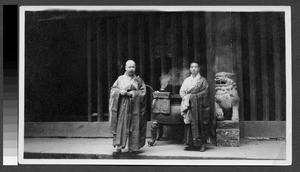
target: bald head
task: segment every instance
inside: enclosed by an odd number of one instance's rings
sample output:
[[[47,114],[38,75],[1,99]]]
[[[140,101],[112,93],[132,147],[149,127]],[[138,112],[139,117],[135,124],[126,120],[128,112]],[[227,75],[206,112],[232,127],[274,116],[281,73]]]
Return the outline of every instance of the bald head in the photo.
[[[135,62],[132,60],[127,60],[126,62],[126,66],[133,65],[135,66]]]
[[[126,63],[125,67],[126,73],[127,75],[132,76],[135,74],[136,65],[134,61],[132,60],[128,60]]]

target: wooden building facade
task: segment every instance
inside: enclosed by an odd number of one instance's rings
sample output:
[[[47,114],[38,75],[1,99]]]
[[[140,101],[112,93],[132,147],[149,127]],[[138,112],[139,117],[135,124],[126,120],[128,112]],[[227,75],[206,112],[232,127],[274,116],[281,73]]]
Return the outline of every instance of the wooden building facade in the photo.
[[[200,61],[201,74],[209,81],[211,100],[214,98],[214,74],[222,71],[234,73],[238,88],[238,93],[241,99],[239,112],[241,121],[286,121],[286,112],[285,51],[285,28],[284,13],[274,12],[113,12],[83,12],[61,11],[44,11],[42,12],[26,12],[25,25],[25,122],[75,121],[108,121],[108,98],[110,88],[119,75],[124,73],[124,62],[128,59],[133,59],[137,65],[137,73],[146,83],[156,90],[160,87],[159,77],[167,73],[172,69],[182,70],[188,68],[191,61]],[[178,88],[173,88],[173,93],[178,95]]]

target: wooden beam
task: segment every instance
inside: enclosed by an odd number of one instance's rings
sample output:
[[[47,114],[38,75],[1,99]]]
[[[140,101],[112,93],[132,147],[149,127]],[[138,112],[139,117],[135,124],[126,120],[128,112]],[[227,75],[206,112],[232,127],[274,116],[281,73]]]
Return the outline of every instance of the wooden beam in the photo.
[[[167,36],[165,35],[167,34],[166,31],[166,18],[165,14],[161,13],[160,18],[160,37],[161,53],[160,51],[161,59],[161,69],[162,75],[164,75],[168,73],[167,68],[167,63],[166,40]]]
[[[149,42],[150,54],[150,83],[151,87],[155,88],[155,66],[154,68],[155,62],[155,36],[156,38],[154,24],[155,19],[153,15],[152,15],[150,16],[149,17],[149,38],[150,44]]]
[[[281,121],[282,119],[282,88],[281,84],[282,80],[281,75],[281,62],[280,47],[279,41],[278,22],[279,18],[277,14],[274,14],[273,18],[272,19],[272,28],[273,46],[273,50],[274,58],[273,56],[274,62],[274,74],[275,84],[274,82],[275,88],[275,120],[277,121]]]
[[[87,79],[88,83],[87,85],[88,93],[87,97],[88,101],[87,105],[89,106],[87,107],[88,113],[88,121],[91,122],[92,118],[92,101],[91,88],[92,84],[91,73],[91,53],[92,49],[91,44],[91,22],[89,19],[87,22]]]
[[[267,59],[268,59],[267,50],[267,32],[266,23],[265,23],[267,18],[265,13],[261,13],[260,16],[260,37],[261,45],[260,43],[261,51],[261,58],[260,56],[261,61],[262,81],[263,107],[263,119],[264,121],[268,121],[270,119],[269,104],[269,83],[268,85],[269,80],[268,73],[268,68],[269,70]]]
[[[200,61],[200,36],[199,32],[200,28],[200,18],[198,13],[196,12],[194,12],[193,15],[193,27],[194,43],[194,60],[198,62],[198,63],[202,63]]]
[[[138,37],[139,53],[139,68],[140,74],[139,74],[144,80],[145,78],[145,50],[144,33],[144,22],[142,22],[146,19],[145,18],[141,16],[139,16],[138,21]]]
[[[250,89],[250,107],[251,121],[256,121],[257,119],[257,113],[256,94],[256,85],[255,66],[255,54],[254,30],[253,26],[254,22],[254,19],[252,14],[250,13],[251,14],[247,14],[248,22],[248,43],[249,59],[249,63]]]
[[[183,68],[189,68],[189,60],[188,51],[189,45],[188,28],[188,18],[187,13],[183,13],[182,16],[182,37],[183,53]]]
[[[242,52],[241,41],[242,37],[241,32],[241,20],[240,13],[236,12],[234,12],[233,14],[232,12],[233,25],[233,29],[232,27],[233,32],[233,36],[232,34],[233,40],[233,52],[234,50],[233,56],[235,60],[235,71],[237,80],[236,82],[237,84],[238,94],[240,98],[239,109],[239,119],[240,121],[244,121],[244,96],[243,91],[244,93],[243,80],[243,71]]]

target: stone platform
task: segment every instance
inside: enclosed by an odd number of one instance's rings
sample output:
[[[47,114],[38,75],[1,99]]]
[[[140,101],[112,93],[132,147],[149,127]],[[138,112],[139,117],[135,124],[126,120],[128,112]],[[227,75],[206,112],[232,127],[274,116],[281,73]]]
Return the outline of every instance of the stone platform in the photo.
[[[157,163],[165,164],[168,162],[164,160],[176,160],[176,164],[178,165],[182,163],[189,163],[192,165],[207,165],[207,163],[196,162],[191,160],[209,160],[213,163],[220,164],[222,159],[229,163],[239,165],[246,162],[236,161],[239,160],[252,160],[247,162],[257,165],[258,161],[251,161],[254,160],[270,160],[271,165],[277,164],[275,160],[286,160],[288,156],[286,149],[286,140],[256,140],[241,138],[239,147],[221,147],[207,144],[205,152],[193,151],[184,151],[185,144],[169,141],[160,141],[153,147],[145,146],[137,152],[133,154],[127,153],[127,149],[124,149],[123,153],[119,160],[115,161],[130,159],[140,159],[130,162],[134,164],[140,163],[140,160],[161,160]],[[24,143],[24,159],[29,163],[38,162],[58,164],[59,163],[64,164],[68,163],[71,159],[76,160],[80,164],[87,163],[82,159],[98,159],[94,164],[99,164],[105,162],[102,160],[113,160],[112,153],[115,150],[112,145],[112,138],[25,138]],[[172,165],[176,165],[174,161]]]
[[[216,131],[217,139],[217,146],[234,147],[239,147],[240,143],[240,135],[239,122],[228,120],[224,120],[226,121],[217,121],[217,127]]]

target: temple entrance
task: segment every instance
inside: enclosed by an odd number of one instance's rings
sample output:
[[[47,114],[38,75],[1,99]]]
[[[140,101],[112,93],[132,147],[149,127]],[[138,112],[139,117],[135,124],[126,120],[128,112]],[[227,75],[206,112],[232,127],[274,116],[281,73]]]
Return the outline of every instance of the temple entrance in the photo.
[[[285,121],[285,44],[284,13],[259,12],[253,13],[221,12],[85,12],[60,11],[54,12],[42,11],[40,12],[26,12],[26,24],[25,91],[25,122],[104,122],[109,120],[108,109],[108,98],[110,88],[118,76],[124,73],[124,62],[129,58],[137,62],[137,74],[150,86],[155,90],[159,90],[161,86],[160,77],[170,74],[174,83],[170,89],[173,95],[177,95],[182,79],[189,75],[183,71],[188,70],[190,61],[200,61],[200,74],[208,79],[210,87],[211,106],[214,110],[214,74],[222,71],[234,73],[240,98],[240,121]],[[148,121],[151,121],[151,106],[148,106]],[[149,93],[148,98],[148,105],[152,104]],[[174,75],[179,71],[185,75]]]

